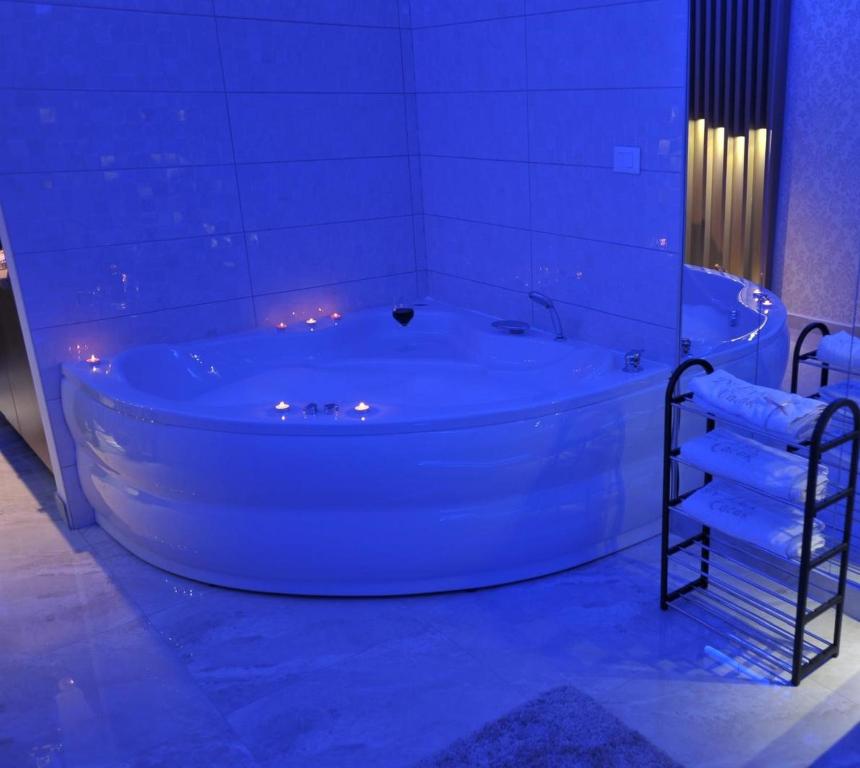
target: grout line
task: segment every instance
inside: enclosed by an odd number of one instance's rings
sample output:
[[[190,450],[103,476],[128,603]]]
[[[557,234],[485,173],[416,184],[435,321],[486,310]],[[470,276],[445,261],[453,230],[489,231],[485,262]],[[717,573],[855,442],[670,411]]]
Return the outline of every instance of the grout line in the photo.
[[[639,5],[658,2],[658,0],[616,0],[616,2],[607,2],[541,11],[527,12],[524,1],[523,12],[519,14],[512,14],[497,16],[482,17],[480,18],[413,26],[414,30],[428,30],[507,20],[520,19],[557,15],[624,6]]]
[[[61,248],[44,248],[19,251],[20,254],[60,254],[83,250],[90,250],[96,248],[108,248],[163,243],[206,238],[242,236],[244,232],[226,231],[225,232],[209,233],[163,238],[80,245]],[[397,214],[395,215],[354,219],[326,221],[273,227],[261,227],[252,229],[250,234],[337,225],[391,220],[406,218],[412,214]]]
[[[298,159],[280,159],[210,163],[193,163],[135,166],[114,166],[107,168],[91,168],[0,171],[0,177],[25,176],[37,176],[49,174],[104,174],[108,173],[189,170],[213,168],[244,167],[305,164],[405,159],[409,161],[413,155],[407,152],[387,155],[363,155]],[[583,168],[612,171],[612,166],[558,161],[531,160],[528,148],[527,160],[495,157],[430,153],[418,153],[422,157],[457,160],[500,163],[526,164],[540,166]],[[681,175],[682,170],[642,168],[641,174],[658,174]],[[232,144],[232,128],[230,132]]]
[[[372,160],[403,159],[408,158],[408,153],[400,153],[385,155],[365,155],[313,158],[261,160],[257,161],[232,161],[216,163],[193,163],[171,164],[139,166],[114,166],[106,168],[57,169],[24,171],[0,171],[0,176],[20,176],[49,174],[104,173],[176,170],[212,168],[247,167],[270,165],[281,165],[307,163],[344,162]],[[232,130],[228,113],[228,126],[232,145]]]
[[[676,325],[667,325],[627,315],[620,314],[594,307],[589,305],[553,297],[553,301],[559,304],[600,313],[609,316],[646,325],[665,330],[676,331]],[[528,292],[517,289],[451,273],[433,269],[429,271],[439,275],[513,293],[526,297]]]
[[[529,284],[530,290],[534,290],[536,284],[534,265],[533,201],[532,178],[533,174],[532,161],[529,84],[528,27],[528,23],[523,23],[523,37],[525,68],[525,83],[526,87],[525,104],[526,147],[527,169],[528,218],[529,262]],[[530,318],[533,326],[535,323],[535,309],[534,302],[530,302]],[[527,0],[523,0],[523,10],[525,15]]]
[[[415,198],[414,194],[415,178],[410,141],[410,129],[408,97],[406,91],[407,78],[406,73],[407,65],[403,42],[403,37],[407,32],[411,37],[411,29],[404,30],[401,17],[401,12],[398,5],[398,18],[401,68],[401,80],[403,88],[403,114],[406,149],[408,154],[407,163],[409,178],[409,195],[411,215],[412,244],[413,248],[413,263],[415,270],[416,295],[419,295],[420,279],[418,265],[418,251],[415,220]],[[413,80],[414,78],[414,64],[413,66]],[[420,148],[418,154],[420,158]]]
[[[117,13],[133,13],[154,16],[175,16],[205,19],[219,18],[227,20],[246,21],[308,26],[397,31],[398,27],[393,25],[315,20],[311,19],[294,19],[224,13],[218,13],[212,2],[212,11],[208,13],[176,10],[166,10],[143,8],[110,6],[82,0],[75,2],[59,2],[55,0],[0,0],[3,3],[12,3],[24,6],[35,6],[42,5],[88,11],[101,11]]]
[[[383,280],[395,277],[403,277],[414,274],[415,270],[408,270],[361,277],[344,280],[339,280],[293,288],[261,292],[257,295],[264,296],[272,296],[299,292],[341,285],[363,283],[361,282]]]
[[[212,305],[240,302],[250,299],[253,301],[254,295],[248,294],[243,294],[237,296],[215,299],[187,304],[161,307],[153,309],[103,316],[82,320],[36,326],[32,329],[34,333],[43,331],[105,322],[133,317],[145,316],[159,313],[183,310]],[[407,270],[344,280],[341,280],[273,291],[260,291],[255,295],[260,297],[299,292],[347,284],[353,284],[368,281],[384,280],[388,278],[405,276],[413,274],[415,270]],[[46,398],[47,402],[59,398]]]
[[[171,89],[75,87],[24,86],[0,85],[0,92],[32,92],[36,91],[49,92],[151,94],[197,95],[222,95],[223,89]],[[350,95],[383,96],[401,96],[405,91],[378,90],[366,91],[344,90],[281,90],[259,89],[253,90],[231,89],[226,91],[232,95],[289,95],[336,96]],[[531,88],[531,92],[540,93],[559,93],[625,91],[683,90],[684,84],[678,85],[643,85],[559,87]],[[406,90],[405,93],[419,95],[440,95],[508,93],[513,94],[526,93],[522,88],[503,89],[416,90]],[[0,2],[8,2],[11,0],[0,0]]]
[[[527,228],[493,222],[477,220],[426,211],[425,215],[466,223],[483,225],[524,232],[531,231],[537,234],[541,234],[609,245],[676,256],[681,254],[677,251],[652,247],[586,237],[537,229],[528,230]]]
[[[36,326],[32,329],[34,335],[39,332],[61,328],[72,327],[134,317],[146,316],[163,312],[168,312],[222,304],[241,302],[254,298],[249,294],[243,294],[238,296],[210,300],[192,303],[113,315],[104,316],[91,319]],[[66,362],[65,357],[62,362]],[[55,398],[45,398],[49,400]]]
[[[236,159],[235,143],[232,122],[230,102],[226,86],[226,75],[224,66],[219,27],[217,18],[215,20],[215,37],[218,50],[218,57],[224,93],[223,97],[225,105],[229,140],[233,162],[233,173],[242,232],[242,246],[245,256],[248,284],[251,296],[251,303],[254,325],[258,324],[253,275],[250,256],[248,249],[247,237],[241,187]],[[214,6],[215,0],[211,0],[214,16]]]

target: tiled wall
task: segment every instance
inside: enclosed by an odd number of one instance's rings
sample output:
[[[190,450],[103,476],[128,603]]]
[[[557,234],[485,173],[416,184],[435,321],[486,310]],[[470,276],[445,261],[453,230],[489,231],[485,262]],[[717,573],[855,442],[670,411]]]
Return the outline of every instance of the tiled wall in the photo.
[[[677,353],[681,271],[687,8],[686,0],[472,0],[412,0],[411,18],[422,195],[415,200],[423,215],[430,294],[498,314],[548,323],[546,313],[527,300],[528,290],[541,290],[557,300],[568,333],[623,349],[644,347],[646,355],[671,362]],[[640,174],[613,172],[614,146],[638,146],[642,152]]]
[[[128,345],[230,332],[301,315],[391,300],[417,291],[406,103],[400,13],[397,0],[53,0],[32,2],[0,0],[0,198],[53,433],[59,486],[78,525],[87,522],[89,510],[80,497],[71,445],[59,404],[59,363],[95,352],[106,357]]]
[[[857,76],[857,52],[860,47],[860,15],[857,4],[840,0],[795,0],[792,4],[787,73],[786,103],[777,224],[774,252],[774,287],[779,290],[790,312],[803,318],[821,318],[843,326],[858,324],[858,281],[860,277],[860,179],[857,172],[857,126],[860,121],[860,81]]]
[[[0,198],[54,439],[59,486],[78,525],[88,520],[74,470],[74,454],[59,404],[59,363],[95,352],[104,358],[129,345],[218,334],[301,316],[425,293],[492,313],[547,322],[526,298],[530,288],[545,291],[557,299],[569,333],[619,348],[642,347],[648,356],[672,361],[677,350],[680,267],[686,4],[683,0],[168,0],[0,0]],[[640,146],[642,173],[622,174],[611,171],[615,145]]]

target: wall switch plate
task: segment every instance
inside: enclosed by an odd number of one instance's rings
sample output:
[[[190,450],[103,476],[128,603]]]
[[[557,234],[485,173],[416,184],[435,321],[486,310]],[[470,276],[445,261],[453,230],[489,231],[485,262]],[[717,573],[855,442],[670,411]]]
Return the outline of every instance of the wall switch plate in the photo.
[[[636,146],[614,146],[614,154],[613,171],[622,173],[640,174],[640,147]]]

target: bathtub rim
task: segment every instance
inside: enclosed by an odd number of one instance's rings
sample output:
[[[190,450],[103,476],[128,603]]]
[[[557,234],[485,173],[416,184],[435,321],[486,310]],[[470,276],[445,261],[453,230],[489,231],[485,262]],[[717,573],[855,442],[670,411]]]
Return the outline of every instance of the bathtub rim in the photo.
[[[495,407],[434,415],[419,412],[412,417],[395,408],[388,415],[397,417],[386,419],[386,406],[376,406],[366,420],[362,420],[346,409],[336,418],[323,415],[305,418],[296,404],[286,416],[274,410],[274,404],[254,406],[182,407],[182,401],[158,397],[134,387],[121,378],[109,379],[105,372],[110,370],[110,361],[95,366],[85,362],[66,362],[61,365],[61,397],[67,397],[67,388],[77,389],[101,405],[134,419],[208,431],[254,434],[352,436],[452,430],[506,423],[564,412],[615,399],[641,387],[662,384],[668,377],[672,366],[649,359],[644,359],[642,371],[622,372],[623,352],[577,339],[558,343],[579,345],[611,353],[618,368],[607,368],[603,375],[573,382],[564,396],[554,398],[518,399],[500,403]],[[251,339],[279,333],[269,329],[255,329],[216,337],[222,343],[241,344],[243,339]],[[142,345],[128,349],[141,349],[164,345]],[[183,347],[194,342],[184,342],[175,346]]]

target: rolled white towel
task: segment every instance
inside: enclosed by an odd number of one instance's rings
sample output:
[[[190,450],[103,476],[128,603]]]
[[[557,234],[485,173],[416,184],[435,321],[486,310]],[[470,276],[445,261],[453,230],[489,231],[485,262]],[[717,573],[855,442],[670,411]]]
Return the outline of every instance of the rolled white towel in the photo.
[[[758,428],[784,437],[790,442],[801,442],[811,436],[818,418],[826,406],[817,400],[746,382],[723,370],[716,370],[712,374],[697,376],[690,381],[690,387],[696,404],[717,416],[724,414],[745,425],[754,431]]]
[[[860,340],[844,330],[824,336],[820,341],[816,356],[818,360],[848,371],[860,372]]]
[[[805,502],[807,485],[808,461],[800,456],[765,445],[755,440],[719,428],[681,444],[681,458],[706,472],[745,484],[788,501]],[[827,490],[828,468],[820,466],[814,495],[816,499],[824,498]]]
[[[736,538],[755,544],[781,557],[797,558],[801,555],[803,527],[803,516],[794,508],[760,496],[754,492],[716,478],[684,500],[679,507],[684,514],[702,523]],[[822,531],[824,526],[816,520],[813,524],[812,553],[821,550],[826,544]]]

